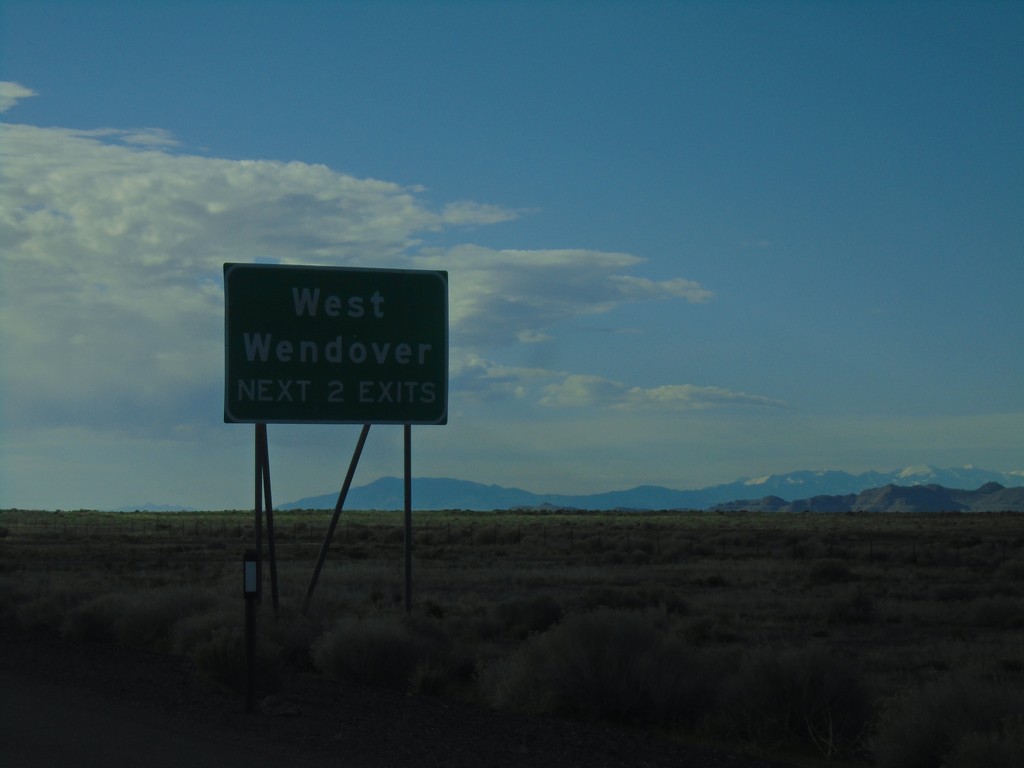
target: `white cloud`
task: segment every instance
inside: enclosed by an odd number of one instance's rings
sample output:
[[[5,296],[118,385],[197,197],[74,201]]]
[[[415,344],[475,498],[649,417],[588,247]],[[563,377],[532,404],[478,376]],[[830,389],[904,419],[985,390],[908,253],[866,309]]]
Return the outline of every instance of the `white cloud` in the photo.
[[[627,408],[640,408],[645,407],[690,410],[717,408],[733,406],[758,406],[783,407],[787,405],[782,401],[762,396],[728,390],[718,387],[687,385],[665,385],[647,389],[635,387],[629,389],[620,405]]]
[[[149,428],[150,422],[164,418],[208,419],[217,413],[217,379],[222,376],[223,297],[219,275],[223,261],[270,260],[375,266],[403,266],[417,232],[446,226],[442,217],[423,206],[409,190],[386,182],[356,179],[312,164],[207,159],[109,143],[111,139],[139,144],[138,134],[0,125],[0,178],[4,195],[0,213],[0,258],[4,277],[0,289],[0,337],[4,356],[0,378],[8,423],[29,424],[52,420]],[[165,134],[149,132],[159,147],[174,144]],[[204,412],[194,408],[197,397],[212,398]],[[460,220],[473,221],[469,211]]]
[[[17,83],[9,81],[0,81],[0,113],[5,112],[15,105],[21,100],[25,98],[36,96],[37,93]]]
[[[421,189],[345,175],[322,165],[208,158],[180,152],[175,138],[163,130],[80,130],[0,124],[0,267],[3,279],[0,288],[0,377],[6,428],[80,423],[107,430],[172,435],[219,418],[223,349],[222,262],[260,260],[345,266],[447,269],[450,277],[450,318],[454,359],[475,349],[542,343],[556,338],[559,323],[608,312],[626,303],[661,300],[707,301],[711,293],[689,280],[655,281],[629,274],[644,262],[632,254],[584,250],[496,250],[468,244],[443,250],[421,248],[422,233],[507,221],[520,214],[497,206],[458,201],[434,211],[420,198]],[[623,384],[590,382],[567,373],[468,362],[452,371],[464,396],[552,405],[579,402],[636,404],[644,399]],[[5,99],[27,95],[7,86]]]
[[[704,288],[697,282],[678,278],[666,281],[656,282],[646,278],[622,275],[616,275],[609,278],[617,286],[621,296],[625,299],[636,301],[651,299],[660,299],[681,298],[693,303],[701,303],[709,301],[713,296],[712,292]]]
[[[547,408],[571,409],[590,408],[630,411],[689,411],[742,406],[771,407],[785,407],[785,403],[776,399],[714,387],[685,384],[666,385],[650,388],[636,386],[594,375],[579,374],[549,369],[506,366],[474,354],[470,354],[453,361],[451,369],[454,392],[482,401],[490,401],[511,398]]]
[[[555,338],[550,334],[531,329],[526,329],[521,331],[517,335],[517,341],[526,344],[533,344],[551,341]]]
[[[442,218],[447,225],[475,225],[500,223],[518,218],[518,213],[499,206],[476,203],[471,201],[460,201],[445,205],[442,214]]]
[[[607,407],[631,411],[643,409],[664,411],[699,410],[737,406],[769,406],[778,407],[786,405],[778,400],[715,387],[697,386],[688,384],[666,385],[650,388],[629,385],[597,376],[572,374],[544,386],[544,394],[540,401],[540,405],[562,407]]]
[[[560,407],[606,406],[621,403],[623,396],[627,389],[622,383],[609,380],[599,376],[574,374],[564,376],[561,380],[547,385],[541,400],[541,405]]]
[[[464,245],[444,251],[424,251],[414,259],[418,266],[449,270],[451,274],[450,316],[453,334],[458,343],[477,348],[552,339],[551,328],[560,323],[584,316],[605,313],[629,302],[672,299],[682,299],[692,302],[706,302],[712,294],[693,281],[676,279],[659,282],[620,274],[625,270],[641,265],[644,260],[631,254],[577,249],[541,250],[497,250],[474,245]]]
[[[118,141],[125,144],[143,147],[175,147],[181,144],[168,130],[157,128],[145,128],[130,130],[124,130],[107,128],[79,131],[77,135],[86,138],[108,139],[114,141]]]
[[[544,369],[507,366],[484,358],[475,353],[455,354],[450,363],[450,387],[457,397],[465,397],[479,401],[493,401],[512,398],[518,400],[523,400],[533,393],[538,386],[564,375],[557,372]]]

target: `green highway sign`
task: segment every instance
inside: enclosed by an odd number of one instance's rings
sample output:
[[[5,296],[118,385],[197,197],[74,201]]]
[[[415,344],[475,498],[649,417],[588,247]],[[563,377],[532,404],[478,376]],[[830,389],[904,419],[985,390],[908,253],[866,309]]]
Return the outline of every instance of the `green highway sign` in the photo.
[[[225,422],[446,424],[447,420],[448,360],[448,285],[445,271],[390,270],[228,263],[224,265],[225,309],[225,387],[224,418]]]

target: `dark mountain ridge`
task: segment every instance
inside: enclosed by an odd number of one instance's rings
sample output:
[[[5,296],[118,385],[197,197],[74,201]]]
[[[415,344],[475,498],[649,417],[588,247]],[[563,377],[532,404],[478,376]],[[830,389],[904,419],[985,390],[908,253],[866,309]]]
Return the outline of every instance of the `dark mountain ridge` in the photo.
[[[696,490],[676,490],[659,486],[643,485],[631,489],[588,495],[540,494],[520,489],[447,478],[414,478],[412,483],[413,507],[418,510],[459,509],[478,511],[533,508],[537,509],[640,510],[757,509],[767,511],[815,511],[832,512],[855,511],[1024,511],[1024,488],[1019,487],[1024,476],[965,467],[951,470],[922,466],[887,473],[869,472],[857,475],[836,471],[804,471],[760,477]],[[365,485],[351,488],[344,508],[394,510],[404,507],[404,483],[400,477],[384,477]],[[339,495],[335,492],[280,505],[281,509],[333,509]]]
[[[997,482],[989,482],[975,490],[953,489],[934,484],[919,486],[903,486],[888,484],[882,487],[867,489],[858,494],[816,496],[790,502],[771,496],[756,500],[739,500],[712,507],[717,511],[820,512],[894,512],[917,513],[946,512],[1024,512],[1024,487],[1006,488]]]

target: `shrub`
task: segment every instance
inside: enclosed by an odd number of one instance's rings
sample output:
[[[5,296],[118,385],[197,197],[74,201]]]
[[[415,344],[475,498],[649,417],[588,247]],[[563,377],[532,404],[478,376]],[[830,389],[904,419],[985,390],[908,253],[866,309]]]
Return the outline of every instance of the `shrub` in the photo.
[[[163,651],[170,650],[174,625],[183,618],[206,609],[215,602],[209,593],[189,587],[167,587],[153,590],[141,591],[133,594],[125,607],[125,612],[116,626],[117,640],[125,645]]]
[[[17,619],[18,606],[25,598],[23,587],[19,582],[12,578],[0,577],[0,624],[15,623]]]
[[[579,608],[585,612],[593,611],[601,608],[638,611],[648,608],[664,609],[665,612],[686,615],[689,611],[689,606],[681,596],[675,591],[660,585],[651,585],[647,586],[626,588],[605,586],[589,588],[578,601]]]
[[[407,624],[395,617],[377,616],[360,619],[346,618],[336,623],[333,628],[314,642],[311,651],[313,662],[317,669],[329,679],[402,689],[408,689],[418,665],[439,652],[437,639],[412,632]]]
[[[1024,600],[1005,597],[981,597],[972,602],[969,613],[971,624],[978,627],[988,627],[1002,629],[1012,629],[1024,627]]]
[[[1024,582],[1024,561],[1016,560],[1012,560],[1004,563],[997,570],[995,576],[997,580],[1013,583],[1016,582]]]
[[[730,583],[726,578],[719,574],[712,574],[705,577],[696,579],[694,583],[699,586],[715,589],[729,587]]]
[[[628,562],[635,565],[646,565],[650,563],[652,559],[651,553],[642,548],[634,548],[629,554],[627,558]]]
[[[195,644],[191,654],[193,662],[198,672],[207,678],[215,681],[235,690],[241,690],[245,688],[246,668],[244,633],[238,628],[222,627],[213,631],[209,636]]]
[[[646,607],[645,601],[639,590],[632,588],[617,588],[609,586],[589,587],[579,599],[578,604],[580,611],[589,612],[604,609],[633,610],[638,611]]]
[[[571,615],[546,633],[533,636],[516,653],[486,669],[481,678],[482,693],[495,707],[516,711],[567,716],[582,716],[624,722],[676,722],[696,720],[713,698],[714,685],[707,672],[679,642],[657,626],[660,616],[634,611],[603,609],[591,613]]]
[[[118,632],[117,628],[127,610],[128,600],[125,596],[117,594],[105,594],[85,601],[71,609],[64,618],[60,630],[63,636],[71,639],[107,642],[116,640]]]
[[[874,600],[863,590],[858,588],[845,595],[838,597],[832,601],[828,608],[827,619],[830,624],[852,624],[868,622],[874,617]]]
[[[975,585],[953,584],[945,584],[934,587],[932,591],[932,599],[939,602],[960,601],[967,601],[976,597],[978,593],[978,587]]]
[[[107,593],[83,601],[67,611],[60,625],[61,634],[69,638],[99,641],[114,641],[130,646],[162,651],[172,650],[174,645],[173,631],[177,622],[191,614],[205,609],[214,602],[208,594],[181,587],[127,593]]]
[[[1024,691],[1012,681],[994,681],[966,671],[937,680],[892,699],[883,711],[872,740],[872,748],[880,768],[951,768],[979,764],[988,768],[1000,765],[1021,765],[1022,761],[999,762],[1003,757],[1024,754],[1024,725],[1020,719],[1024,708]]]
[[[184,656],[190,655],[198,644],[211,638],[219,629],[238,629],[242,618],[238,610],[229,610],[222,607],[210,609],[184,617],[175,624],[170,640],[170,649],[172,653]]]
[[[264,631],[272,644],[280,649],[282,661],[294,667],[310,669],[312,662],[310,652],[315,641],[324,631],[320,620],[314,619],[292,610],[282,609],[279,616],[265,622],[263,626]]]
[[[815,563],[808,573],[808,582],[813,585],[828,585],[838,583],[845,583],[850,581],[855,577],[847,565],[837,560],[826,560]]]
[[[502,629],[498,621],[488,615],[481,616],[477,615],[466,617],[453,617],[446,620],[446,626],[452,637],[461,641],[472,644],[485,643],[497,640],[500,636]]]
[[[778,650],[767,648],[749,654],[725,685],[716,728],[724,734],[765,747],[814,748],[829,758],[857,748],[866,730],[871,714],[870,698],[856,666],[816,645],[808,648]]]
[[[721,616],[716,618],[704,616],[682,625],[681,633],[688,644],[699,647],[705,646],[713,643],[718,644],[725,644],[738,642],[743,639],[732,624],[729,616]]]
[[[544,595],[499,604],[495,611],[496,617],[508,636],[521,640],[534,633],[545,631],[560,620],[562,615],[562,607],[554,598]]]
[[[408,689],[410,693],[438,696],[461,689],[464,691],[472,686],[476,669],[476,661],[470,653],[460,654],[450,651],[445,653],[430,653],[418,662],[411,677]]]
[[[970,733],[965,735],[954,748],[943,764],[943,768],[1018,768],[1024,764],[1024,729],[1021,725],[1021,720],[1017,717],[1015,729],[997,733]]]
[[[15,608],[17,625],[27,630],[40,630],[59,631],[70,612],[87,597],[85,591],[77,587],[58,587],[47,590],[42,590],[34,596],[25,595]]]
[[[191,657],[196,669],[202,676],[235,691],[245,691],[247,680],[245,638],[243,631],[237,628],[223,627],[214,631],[210,637],[197,643],[192,652]],[[269,692],[279,691],[282,686],[282,674],[277,655],[269,644],[257,641],[254,666],[256,688]]]

